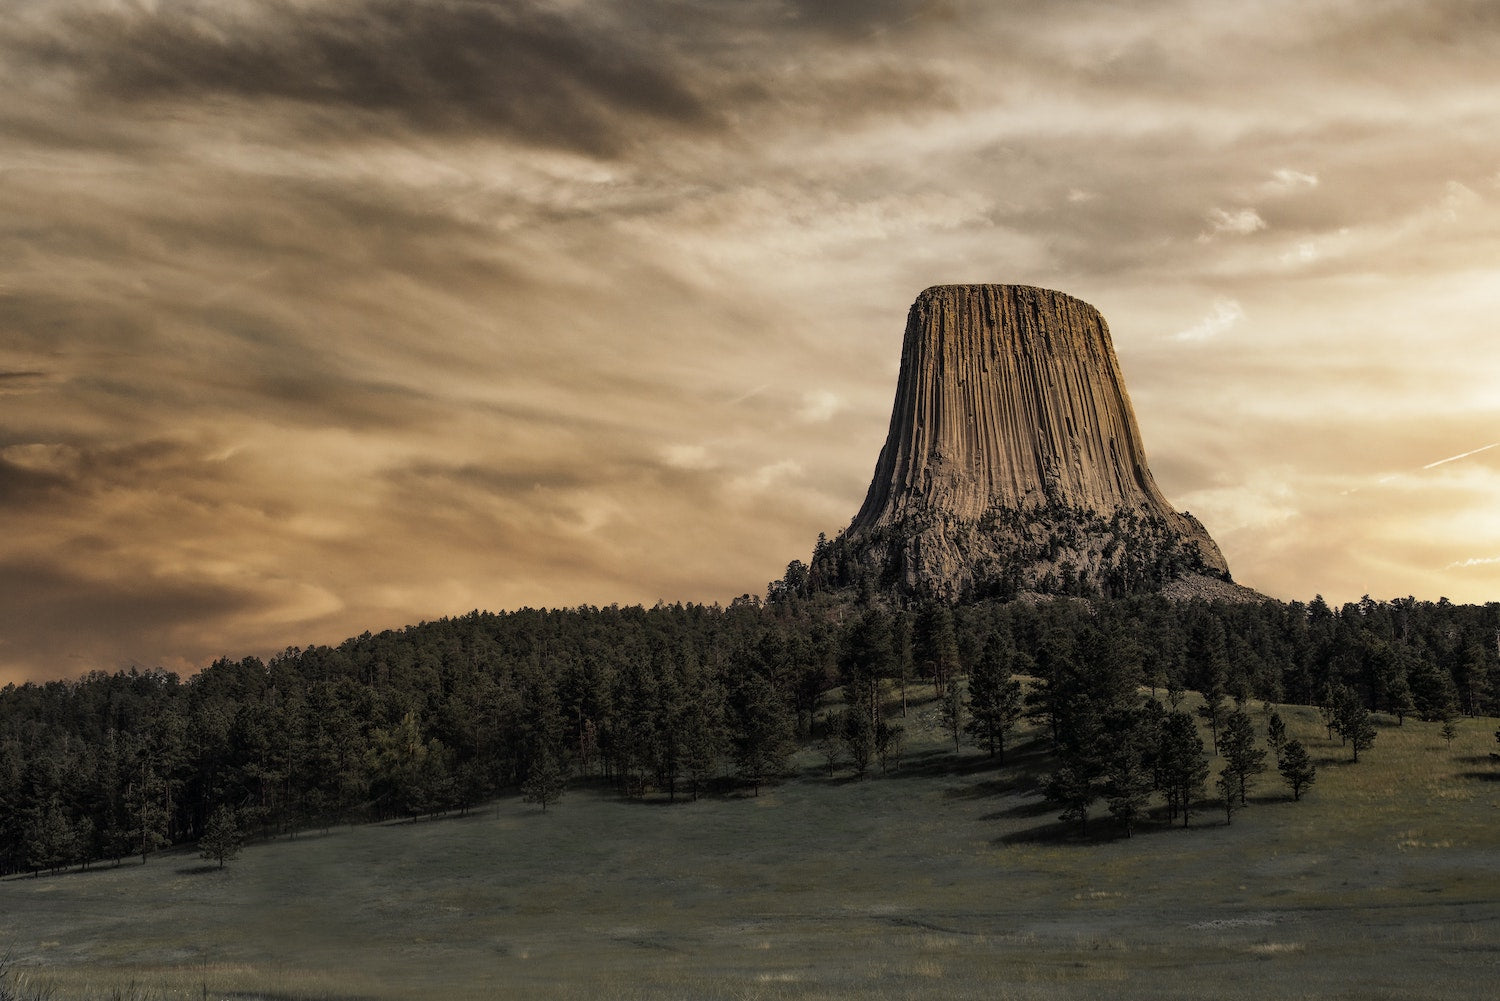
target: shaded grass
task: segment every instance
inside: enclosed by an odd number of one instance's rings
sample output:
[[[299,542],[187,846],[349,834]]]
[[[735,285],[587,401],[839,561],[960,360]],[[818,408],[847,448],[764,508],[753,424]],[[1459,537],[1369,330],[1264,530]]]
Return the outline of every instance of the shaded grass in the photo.
[[[1386,726],[1358,765],[1325,765],[1302,803],[1293,803],[1273,770],[1263,775],[1231,828],[1206,804],[1187,830],[1161,823],[1128,840],[1116,838],[1103,816],[1091,820],[1088,839],[1076,839],[1038,792],[1049,763],[1037,734],[1021,732],[1004,766],[967,747],[960,756],[931,724],[931,699],[912,702],[905,764],[888,777],[830,779],[811,747],[793,761],[795,778],[755,796],[723,796],[649,809],[596,786],[575,788],[547,814],[507,799],[460,818],[335,829],[325,836],[252,845],[226,869],[203,872],[192,851],[166,853],[147,864],[48,879],[0,881],[0,951],[10,944],[18,971],[62,1001],[122,994],[127,998],[726,998],[1490,998],[1500,958],[1500,791],[1485,768],[1493,721],[1464,720],[1450,749],[1427,723]],[[1347,755],[1306,707],[1282,707],[1291,734],[1330,761]]]

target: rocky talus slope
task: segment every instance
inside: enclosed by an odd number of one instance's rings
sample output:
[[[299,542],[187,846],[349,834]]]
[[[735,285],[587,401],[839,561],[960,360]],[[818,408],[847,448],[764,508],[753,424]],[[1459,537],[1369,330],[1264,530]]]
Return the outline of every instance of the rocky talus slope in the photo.
[[[908,595],[954,598],[1023,593],[1125,593],[1164,589],[1175,582],[1175,593],[1193,592],[1195,579],[1220,596],[1234,591],[1222,553],[1199,521],[1170,507],[1153,479],[1105,322],[1094,307],[1060,292],[1015,285],[949,285],[924,290],[909,311],[891,424],[865,502],[847,530],[814,555],[812,580],[832,586],[862,583]]]

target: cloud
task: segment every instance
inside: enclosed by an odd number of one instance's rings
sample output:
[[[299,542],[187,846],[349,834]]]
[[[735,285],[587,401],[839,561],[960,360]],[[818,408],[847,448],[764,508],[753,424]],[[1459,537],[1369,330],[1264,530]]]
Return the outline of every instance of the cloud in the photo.
[[[1247,235],[1266,228],[1267,224],[1254,208],[1243,208],[1231,211],[1214,207],[1208,214],[1207,218],[1212,230],[1199,238],[1205,240],[1221,234],[1227,234],[1239,236]]]
[[[1272,172],[1272,177],[1261,185],[1261,189],[1265,194],[1273,196],[1287,194],[1298,190],[1316,188],[1319,184],[1319,177],[1315,174],[1287,168],[1278,168]]]
[[[48,71],[69,70],[93,98],[116,104],[198,102],[215,96],[243,102],[285,101],[301,108],[335,113],[318,119],[324,128],[371,132],[396,122],[405,130],[453,134],[486,132],[598,155],[617,154],[633,137],[632,122],[645,121],[701,127],[712,121],[712,111],[682,78],[668,52],[644,50],[599,11],[578,9],[566,15],[539,3],[406,3],[399,0],[356,0],[345,3],[269,3],[246,9],[193,1],[181,7],[67,5],[51,26],[11,29],[9,49]]]
[[[662,458],[666,464],[675,468],[687,470],[701,470],[711,468],[713,464],[706,447],[701,445],[688,445],[674,444],[662,448]]]
[[[797,412],[798,419],[805,423],[825,423],[832,419],[844,406],[842,399],[836,394],[825,390],[804,393],[802,407]]]
[[[1197,342],[1216,338],[1227,332],[1244,319],[1246,314],[1238,301],[1221,297],[1214,302],[1212,311],[1197,323],[1173,335],[1174,340],[1186,342]]]
[[[1443,569],[1468,568],[1488,566],[1500,564],[1500,556],[1494,557],[1468,558],[1460,561],[1456,561],[1449,564]]]

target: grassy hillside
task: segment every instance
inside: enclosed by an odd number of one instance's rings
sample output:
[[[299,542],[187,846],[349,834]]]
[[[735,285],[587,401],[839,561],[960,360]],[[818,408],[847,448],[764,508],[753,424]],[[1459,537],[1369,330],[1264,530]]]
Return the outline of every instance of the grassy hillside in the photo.
[[[1500,765],[1491,762],[1494,720],[1460,720],[1460,737],[1446,747],[1435,724],[1382,725],[1375,748],[1353,766],[1307,707],[1282,708],[1289,730],[1312,750],[1320,775],[1302,803],[1292,803],[1274,770],[1261,777],[1251,805],[1225,827],[1222,812],[1205,806],[1190,829],[1152,826],[1128,840],[1068,839],[1036,789],[1046,763],[1023,731],[1019,751],[1003,769],[967,746],[957,759],[936,729],[934,704],[912,705],[906,760],[890,777],[827,779],[811,748],[797,758],[798,776],[761,794],[676,804],[623,802],[604,789],[575,788],[547,814],[508,798],[466,817],[338,829],[253,845],[221,872],[186,851],[154,857],[149,864],[0,882],[0,948],[28,991],[55,990],[58,1001],[77,997],[476,998],[1350,998],[1494,998],[1500,981]]]

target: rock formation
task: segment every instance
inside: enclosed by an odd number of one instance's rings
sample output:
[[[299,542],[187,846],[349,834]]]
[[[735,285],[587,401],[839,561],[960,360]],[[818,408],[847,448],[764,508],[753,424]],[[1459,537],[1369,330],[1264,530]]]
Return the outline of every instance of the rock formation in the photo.
[[[1031,592],[1123,594],[1148,590],[1234,591],[1223,556],[1202,525],[1189,514],[1174,512],[1153,481],[1105,322],[1095,308],[1060,292],[1015,285],[955,285],[930,288],[920,294],[909,312],[891,424],[866,499],[849,528],[832,543],[821,544],[811,567],[813,582],[836,586],[858,583],[905,595],[956,598]]]

